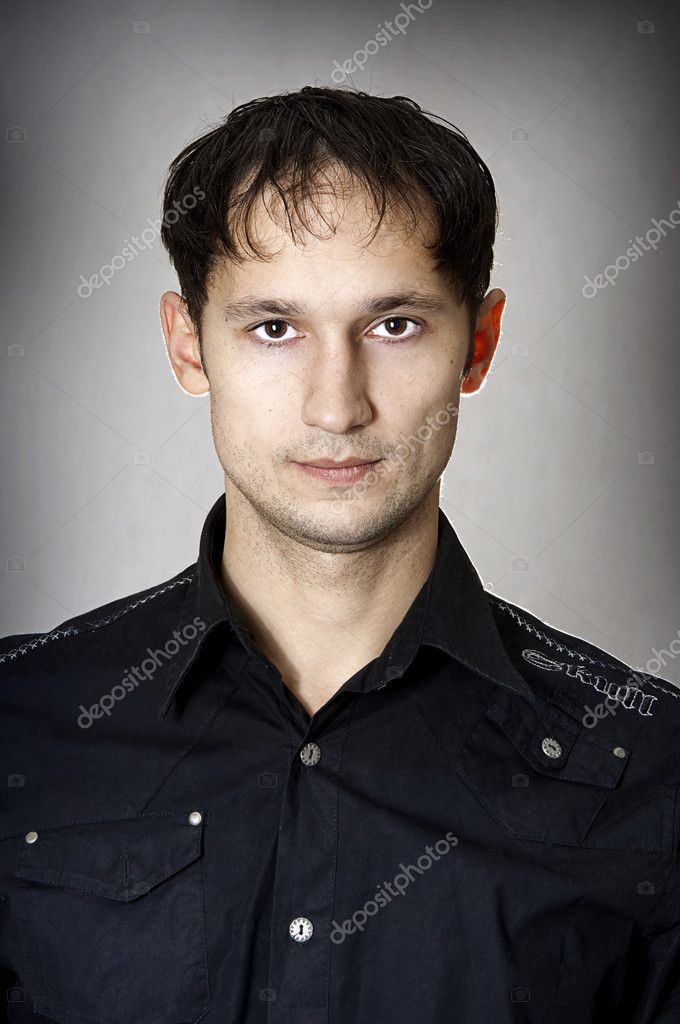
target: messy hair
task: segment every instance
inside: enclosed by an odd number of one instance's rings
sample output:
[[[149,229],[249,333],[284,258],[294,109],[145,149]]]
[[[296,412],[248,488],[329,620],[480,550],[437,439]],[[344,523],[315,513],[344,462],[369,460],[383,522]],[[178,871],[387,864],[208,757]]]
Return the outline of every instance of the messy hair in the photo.
[[[461,130],[443,118],[424,112],[414,100],[404,96],[381,97],[350,89],[305,86],[298,91],[258,98],[236,107],[214,128],[187,145],[170,164],[164,186],[161,238],[178,277],[187,312],[199,336],[211,277],[224,259],[239,262],[247,255],[261,259],[269,258],[252,237],[251,218],[256,203],[274,195],[284,213],[293,239],[298,223],[310,231],[306,212],[327,187],[329,167],[340,168],[369,195],[377,212],[375,235],[388,210],[397,207],[410,213],[413,229],[427,221],[435,228],[427,247],[438,269],[452,285],[459,303],[467,305],[471,339],[464,372],[472,361],[475,317],[489,285],[499,213],[492,174]],[[189,206],[187,197],[201,196]]]

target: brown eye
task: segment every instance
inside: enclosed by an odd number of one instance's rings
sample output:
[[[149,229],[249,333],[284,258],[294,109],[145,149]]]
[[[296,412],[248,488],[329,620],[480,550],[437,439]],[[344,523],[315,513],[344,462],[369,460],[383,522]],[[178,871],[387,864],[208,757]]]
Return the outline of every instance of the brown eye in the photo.
[[[384,321],[388,328],[388,331],[392,334],[398,335],[402,333],[406,324],[409,322],[406,318],[400,317],[391,317]]]
[[[407,340],[415,337],[423,331],[422,325],[415,321],[409,317],[397,316],[389,316],[382,321],[369,333],[382,339]]]
[[[286,322],[281,320],[271,320],[262,325],[263,326],[268,337],[274,339],[278,339],[285,334]]]
[[[295,330],[287,321],[280,319],[276,319],[263,322],[256,327],[252,329],[251,333],[261,342],[266,345],[270,342],[288,342],[294,340]]]

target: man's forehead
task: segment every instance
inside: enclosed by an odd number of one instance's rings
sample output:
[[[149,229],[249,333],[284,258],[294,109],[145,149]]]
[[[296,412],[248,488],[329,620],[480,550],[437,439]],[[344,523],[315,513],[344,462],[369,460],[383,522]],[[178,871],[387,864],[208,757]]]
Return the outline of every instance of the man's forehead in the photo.
[[[284,192],[285,199],[271,186],[254,199],[244,219],[236,219],[233,228],[241,265],[250,265],[264,253],[271,261],[283,256],[306,259],[324,255],[331,259],[333,254],[389,256],[404,251],[426,254],[433,239],[434,225],[425,197],[415,210],[396,198],[388,196],[384,212],[376,204],[376,199],[363,184],[344,180],[337,187],[332,183],[321,183],[307,196],[296,201]],[[246,230],[248,238],[254,242],[257,254],[244,244]]]

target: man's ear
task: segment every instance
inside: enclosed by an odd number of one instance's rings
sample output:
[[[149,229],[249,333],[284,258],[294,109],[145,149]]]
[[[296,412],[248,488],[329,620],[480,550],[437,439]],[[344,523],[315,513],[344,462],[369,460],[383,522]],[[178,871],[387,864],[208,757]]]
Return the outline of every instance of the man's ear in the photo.
[[[460,389],[462,393],[473,393],[479,390],[490,367],[501,333],[501,321],[506,299],[505,293],[500,288],[494,288],[486,295],[479,308],[476,320],[474,340],[474,353],[467,374],[463,377]]]
[[[208,393],[210,386],[201,359],[198,335],[188,314],[185,300],[175,291],[167,291],[162,294],[160,301],[160,318],[169,360],[175,377],[181,388],[190,396],[200,396]]]

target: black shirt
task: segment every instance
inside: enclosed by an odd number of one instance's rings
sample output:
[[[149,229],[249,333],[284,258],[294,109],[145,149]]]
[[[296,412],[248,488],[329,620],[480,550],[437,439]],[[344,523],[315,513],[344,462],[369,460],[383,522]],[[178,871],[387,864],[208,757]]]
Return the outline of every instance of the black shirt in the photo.
[[[0,1004],[11,1022],[56,1021],[68,1024],[435,1024],[680,1024],[680,692],[672,683],[629,667],[581,638],[558,631],[526,610],[487,592],[441,508],[435,567],[382,653],[354,674],[311,718],[255,643],[218,580],[226,517],[222,494],[205,520],[197,563],[166,582],[69,620],[47,634],[6,637],[0,647],[0,734],[3,782],[0,821],[0,975],[8,992]]]

